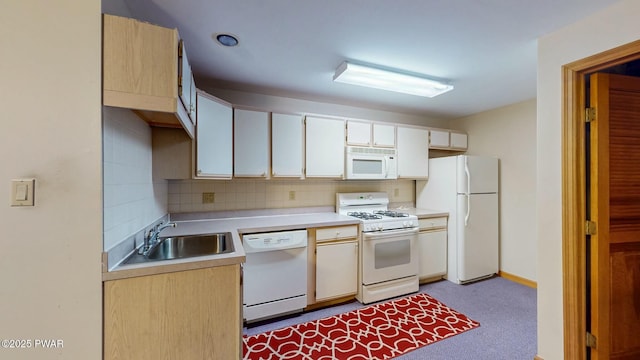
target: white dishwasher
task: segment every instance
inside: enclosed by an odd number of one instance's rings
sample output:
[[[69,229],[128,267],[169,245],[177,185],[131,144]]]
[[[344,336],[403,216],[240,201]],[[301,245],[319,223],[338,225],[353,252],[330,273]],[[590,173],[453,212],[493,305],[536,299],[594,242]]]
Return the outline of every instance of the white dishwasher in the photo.
[[[246,257],[243,274],[243,316],[246,322],[258,321],[281,315],[299,312],[307,305],[307,230],[288,231],[251,234],[243,235],[242,239]]]

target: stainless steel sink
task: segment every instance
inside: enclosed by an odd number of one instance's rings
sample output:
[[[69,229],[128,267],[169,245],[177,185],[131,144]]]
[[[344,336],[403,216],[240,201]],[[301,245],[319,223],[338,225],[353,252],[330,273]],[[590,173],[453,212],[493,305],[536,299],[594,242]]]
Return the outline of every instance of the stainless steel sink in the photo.
[[[224,233],[215,233],[217,234],[196,235],[161,238],[161,243],[148,256],[148,258],[157,260],[181,258],[226,253],[233,251],[233,246],[230,234]]]
[[[166,260],[229,253],[234,251],[234,248],[231,233],[217,233],[197,235],[191,235],[159,238],[159,244],[146,257],[135,253],[129,258],[124,261],[124,264],[140,263],[145,262]]]

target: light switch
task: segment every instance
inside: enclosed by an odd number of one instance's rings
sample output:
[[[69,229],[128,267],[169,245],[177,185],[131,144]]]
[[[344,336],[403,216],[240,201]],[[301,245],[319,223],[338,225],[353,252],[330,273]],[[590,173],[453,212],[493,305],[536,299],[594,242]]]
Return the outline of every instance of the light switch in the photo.
[[[27,199],[27,195],[28,185],[24,183],[18,183],[16,186],[16,192],[15,201],[26,201]]]
[[[31,178],[32,179],[13,179],[12,183],[11,206],[34,206],[34,197],[35,179]]]

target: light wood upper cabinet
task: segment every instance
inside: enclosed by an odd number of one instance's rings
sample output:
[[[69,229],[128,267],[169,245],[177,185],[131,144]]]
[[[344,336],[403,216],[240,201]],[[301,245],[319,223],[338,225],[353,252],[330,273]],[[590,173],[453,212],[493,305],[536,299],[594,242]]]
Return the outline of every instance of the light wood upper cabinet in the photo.
[[[193,164],[193,140],[183,130],[172,128],[152,127],[152,171],[153,179],[165,179],[169,180],[186,179],[191,179],[194,177]]]
[[[306,143],[306,177],[344,178],[344,163],[345,129],[344,120],[339,119],[323,118],[307,116],[306,121],[305,139]]]
[[[411,127],[397,126],[397,148],[398,170],[398,178],[413,179],[424,179],[428,178],[428,157],[429,149],[428,145],[429,139],[429,130],[425,128],[417,128]]]
[[[131,359],[141,360],[170,359],[241,359],[242,322],[240,264],[216,267],[108,281],[104,283],[104,360]]]
[[[189,119],[189,111],[183,105],[179,97],[178,83],[179,79],[179,36],[177,30],[165,28],[137,20],[105,14],[103,20],[103,105],[132,109],[152,126],[181,127],[193,138],[195,130],[193,122]]]
[[[396,148],[396,125],[390,125],[373,123],[373,146],[378,147],[387,147]]]
[[[269,113],[267,112],[239,109],[234,109],[234,129],[233,133],[234,145],[234,176],[241,177],[268,177],[269,173],[269,161],[270,157],[269,140]]]
[[[272,153],[271,174],[272,177],[292,177],[301,178],[303,175],[304,161],[304,134],[303,117],[299,115],[272,113],[271,118],[271,149]]]
[[[225,102],[201,91],[197,91],[197,122],[198,124],[196,138],[196,177],[227,178],[231,178],[233,169],[233,112],[231,104]]]

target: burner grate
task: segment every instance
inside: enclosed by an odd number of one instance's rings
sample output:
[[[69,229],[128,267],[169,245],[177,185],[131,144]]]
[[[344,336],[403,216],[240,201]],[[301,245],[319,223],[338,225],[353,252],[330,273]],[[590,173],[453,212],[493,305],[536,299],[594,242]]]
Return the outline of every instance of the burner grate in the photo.
[[[380,211],[376,211],[373,213],[389,217],[399,218],[404,217],[408,217],[409,215],[410,214],[389,210],[378,210]]]
[[[350,216],[365,220],[373,220],[382,219],[382,215],[378,214],[371,213],[365,212],[348,212],[347,215]]]

